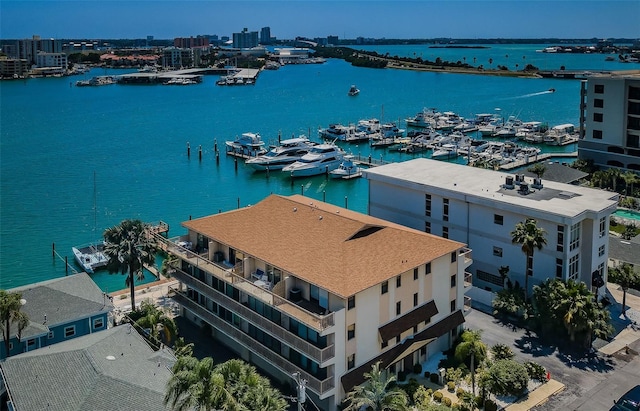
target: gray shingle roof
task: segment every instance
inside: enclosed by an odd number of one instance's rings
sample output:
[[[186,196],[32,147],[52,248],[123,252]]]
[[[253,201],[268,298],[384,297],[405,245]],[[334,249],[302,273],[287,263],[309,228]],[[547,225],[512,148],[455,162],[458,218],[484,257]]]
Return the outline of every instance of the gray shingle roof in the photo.
[[[26,302],[20,310],[28,315],[31,323],[22,333],[22,340],[47,333],[48,327],[62,324],[113,310],[113,304],[109,299],[85,272],[73,275],[24,286],[8,290],[10,292],[20,292]],[[12,330],[17,331],[17,327],[12,327]]]
[[[633,240],[624,240],[618,237],[610,236],[609,243],[609,258],[620,261],[630,263],[634,265],[640,265],[640,244],[638,240],[640,236],[636,236]]]
[[[545,167],[545,171],[542,177],[543,185],[545,181],[551,181],[570,184],[587,177],[589,174],[563,164],[552,162],[544,162],[542,163]],[[536,175],[525,168],[523,171],[518,172],[518,174],[523,174],[528,177],[536,177]]]
[[[166,385],[171,376],[169,368],[176,359],[162,351],[154,352],[130,325],[122,325],[113,328],[8,358],[0,367],[5,375],[8,391],[17,411],[25,411],[49,409],[61,411],[101,410],[105,411],[118,410],[154,411],[168,409],[163,404]]]

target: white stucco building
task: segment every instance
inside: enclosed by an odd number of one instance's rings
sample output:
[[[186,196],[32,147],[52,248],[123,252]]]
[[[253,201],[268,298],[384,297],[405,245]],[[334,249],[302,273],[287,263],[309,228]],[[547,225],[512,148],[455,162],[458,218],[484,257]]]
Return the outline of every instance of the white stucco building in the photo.
[[[307,397],[321,410],[336,410],[346,393],[365,380],[363,376],[377,360],[389,372],[412,371],[414,365],[450,347],[464,320],[465,301],[463,292],[471,286],[464,270],[472,263],[471,252],[463,243],[445,239],[403,226],[298,195],[287,197],[272,195],[252,206],[184,222],[188,235],[168,240],[158,236],[166,250],[180,259],[181,265],[174,276],[181,284],[174,297],[181,307],[183,316],[238,353],[241,357],[283,382],[291,383],[296,372],[307,382]]]
[[[640,71],[618,74],[592,76],[582,83],[582,117],[584,121],[584,137],[579,142],[578,148],[579,158],[586,160],[593,160],[595,165],[604,168],[617,168],[640,172]]]
[[[546,230],[547,245],[541,250],[534,250],[533,276],[528,283],[530,288],[548,278],[577,279],[591,285],[593,272],[597,271],[606,279],[609,217],[616,210],[618,194],[610,192],[543,180],[535,182],[529,177],[524,178],[526,184],[520,184],[512,174],[427,159],[416,159],[368,169],[363,173],[369,181],[369,211],[371,215],[468,244],[474,251],[474,262],[471,268],[474,286],[495,292],[503,287],[503,281],[498,271],[501,266],[509,266],[509,277],[514,284],[517,280],[523,287],[526,267],[526,258],[519,244],[512,244],[511,233],[517,224],[530,217],[537,220],[537,226]]]

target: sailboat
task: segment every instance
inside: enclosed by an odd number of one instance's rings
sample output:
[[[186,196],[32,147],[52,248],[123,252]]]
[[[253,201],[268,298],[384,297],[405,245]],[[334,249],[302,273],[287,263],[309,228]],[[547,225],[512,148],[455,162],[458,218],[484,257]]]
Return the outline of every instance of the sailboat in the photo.
[[[86,245],[71,247],[76,261],[85,272],[92,275],[96,270],[107,265],[108,259],[104,252],[104,240]],[[96,230],[97,220],[96,195],[95,172],[94,173],[94,231]]]

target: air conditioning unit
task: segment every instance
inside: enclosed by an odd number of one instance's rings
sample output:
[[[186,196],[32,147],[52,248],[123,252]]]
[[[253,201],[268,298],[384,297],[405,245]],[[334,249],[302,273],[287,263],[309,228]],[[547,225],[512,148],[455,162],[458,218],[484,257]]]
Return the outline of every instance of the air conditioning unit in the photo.
[[[543,187],[542,181],[541,178],[534,178],[533,181],[532,187],[538,189],[542,189]]]
[[[512,176],[506,176],[505,181],[504,187],[508,189],[513,189],[514,187],[514,177]]]
[[[524,194],[525,195],[530,193],[529,184],[525,182],[522,182],[520,185],[519,192],[520,194]]]

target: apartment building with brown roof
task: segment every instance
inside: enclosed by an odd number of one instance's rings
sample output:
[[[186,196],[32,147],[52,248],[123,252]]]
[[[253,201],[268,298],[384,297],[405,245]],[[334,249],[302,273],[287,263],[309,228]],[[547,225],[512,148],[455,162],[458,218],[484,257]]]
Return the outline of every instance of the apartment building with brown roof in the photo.
[[[464,321],[466,279],[465,270],[471,263],[471,251],[462,243],[445,239],[380,219],[298,195],[287,197],[272,194],[255,205],[184,222],[187,234],[178,238],[163,239],[166,250],[180,259],[181,264],[175,276],[181,284],[174,297],[181,305],[182,315],[200,326],[214,338],[233,349],[244,359],[254,364],[282,382],[292,382],[292,374],[297,373],[306,381],[307,397],[323,410],[335,410],[349,390],[364,380],[363,375],[376,360],[393,373],[412,369],[414,364],[424,362],[432,355],[448,348]]]

